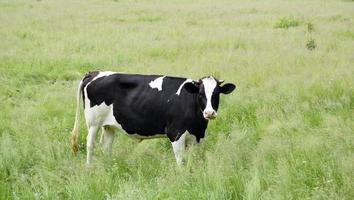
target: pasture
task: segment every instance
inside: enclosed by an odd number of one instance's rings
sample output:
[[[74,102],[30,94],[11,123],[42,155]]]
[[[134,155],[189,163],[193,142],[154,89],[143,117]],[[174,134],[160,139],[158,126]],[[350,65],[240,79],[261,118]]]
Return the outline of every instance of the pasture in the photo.
[[[263,0],[210,1],[164,0],[102,0],[72,1],[66,0],[50,1],[0,0],[0,199],[280,199],[354,199],[354,1],[338,0]],[[93,70],[108,70],[144,74],[162,74],[197,79],[209,74],[237,85],[236,91],[230,95],[222,96],[217,120],[209,123],[204,143],[189,149],[183,167],[177,167],[170,142],[166,139],[147,140],[140,143],[119,133],[114,141],[112,158],[105,157],[97,143],[92,166],[86,167],[86,130],[82,111],[79,142],[80,150],[77,158],[72,155],[70,147],[70,133],[74,123],[77,85],[84,74]]]

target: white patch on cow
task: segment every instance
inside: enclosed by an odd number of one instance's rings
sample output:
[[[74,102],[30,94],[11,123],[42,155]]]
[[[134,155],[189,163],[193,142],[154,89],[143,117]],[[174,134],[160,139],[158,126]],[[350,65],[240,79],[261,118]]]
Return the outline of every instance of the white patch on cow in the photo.
[[[154,89],[155,88],[159,90],[157,91],[161,91],[162,89],[163,79],[166,77],[164,76],[157,78],[149,83],[150,87]]]
[[[96,75],[90,82],[90,83],[86,84],[88,85],[92,82],[97,79],[102,77],[107,76],[114,74],[117,74],[117,72],[107,71],[101,71],[103,72],[98,72],[100,73]]]
[[[205,94],[207,101],[206,107],[205,108],[203,112],[203,113],[212,112],[214,111],[215,112],[214,108],[212,106],[211,101],[212,95],[214,90],[217,85],[217,83],[215,79],[211,76],[203,79],[202,80],[204,87]]]
[[[176,94],[179,95],[180,95],[180,93],[183,87],[186,83],[194,81],[191,79],[186,79],[180,86],[177,91]]]
[[[185,151],[185,143],[186,135],[188,134],[184,133],[183,133],[178,140],[177,140],[173,142],[172,141],[172,145],[176,160],[178,166],[180,166],[182,163],[183,159],[183,155]]]
[[[92,107],[88,106],[86,106],[84,111],[85,113],[86,122],[88,127],[93,126],[97,126],[99,127],[107,125],[112,126],[115,128],[120,128],[122,127],[118,124],[113,115],[113,104],[109,105],[106,105],[103,101],[100,105],[96,105]],[[89,105],[90,101],[89,100],[85,102]]]

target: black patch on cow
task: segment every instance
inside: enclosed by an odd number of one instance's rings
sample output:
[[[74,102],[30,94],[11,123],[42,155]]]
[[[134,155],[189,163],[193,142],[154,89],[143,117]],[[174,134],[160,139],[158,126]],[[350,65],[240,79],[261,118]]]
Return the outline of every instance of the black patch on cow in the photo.
[[[211,97],[211,102],[212,106],[216,112],[217,111],[218,111],[219,104],[220,90],[220,89],[217,85],[214,90]]]
[[[223,85],[224,86],[219,87],[220,91],[220,93],[227,94],[231,93],[236,87],[234,84],[230,83],[227,83]]]
[[[128,134],[137,134],[143,136],[152,136],[160,134],[166,134],[171,141],[176,141],[186,131],[196,136],[198,142],[204,137],[208,122],[203,118],[198,99],[198,93],[191,93],[183,88],[180,95],[175,94],[186,78],[172,77],[167,76],[163,78],[162,91],[150,87],[149,83],[157,78],[162,77],[157,75],[143,75],[121,74],[118,73],[98,78],[90,83],[87,87],[87,94],[91,103],[91,107],[105,103],[107,106],[113,104],[113,114],[116,120]],[[91,77],[91,79],[98,74],[94,74],[86,78],[89,74],[85,76],[83,86]]]
[[[82,80],[81,89],[82,93],[81,91],[82,94],[83,102],[84,109],[85,107],[85,95],[83,91],[83,90],[89,82],[91,82],[93,78],[97,76],[99,73],[99,71],[91,71],[93,72],[88,72],[84,77]]]

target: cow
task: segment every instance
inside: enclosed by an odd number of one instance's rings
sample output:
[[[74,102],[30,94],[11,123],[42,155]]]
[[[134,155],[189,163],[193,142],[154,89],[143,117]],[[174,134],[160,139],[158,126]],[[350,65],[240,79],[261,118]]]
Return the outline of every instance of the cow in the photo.
[[[219,105],[219,98],[220,94],[229,94],[235,89],[235,85],[231,83],[222,84],[224,80],[219,80],[211,76],[204,77],[197,81],[186,78],[157,75],[147,75],[129,74],[107,71],[94,71],[86,74],[79,83],[76,100],[77,103],[74,127],[71,136],[72,151],[76,155],[78,148],[78,141],[80,109],[80,102],[82,96],[84,110],[84,114],[88,131],[87,138],[87,165],[92,162],[95,135],[102,128],[102,132],[100,142],[105,153],[111,155],[114,136],[116,131],[119,130],[129,136],[137,138],[141,140],[146,139],[160,137],[166,137],[171,141],[177,164],[182,165],[183,155],[187,141],[191,141],[194,143],[200,143],[205,136],[205,132],[209,121],[216,118]]]

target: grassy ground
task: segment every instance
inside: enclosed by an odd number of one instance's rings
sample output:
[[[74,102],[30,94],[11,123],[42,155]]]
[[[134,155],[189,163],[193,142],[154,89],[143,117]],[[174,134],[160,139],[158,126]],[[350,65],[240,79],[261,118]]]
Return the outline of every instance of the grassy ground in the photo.
[[[330,0],[296,0],[192,1],[123,1],[94,0],[84,1],[40,1],[0,0],[0,199],[354,199],[354,43],[354,3],[350,1]],[[164,74],[197,78],[211,74],[237,85],[237,92],[222,99],[218,120],[209,124],[206,141],[200,146],[189,150],[185,165],[180,168],[176,167],[171,147],[167,139],[156,139],[139,143],[121,134],[115,137],[113,159],[106,158],[98,147],[95,152],[94,163],[90,168],[85,166],[85,146],[86,128],[80,130],[80,152],[77,158],[71,155],[69,139],[74,120],[75,106],[75,94],[78,81],[86,71],[99,69],[148,74]]]

